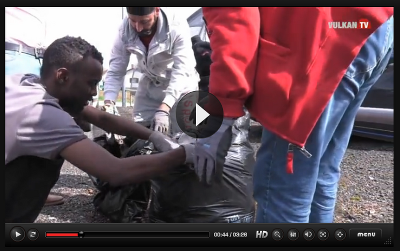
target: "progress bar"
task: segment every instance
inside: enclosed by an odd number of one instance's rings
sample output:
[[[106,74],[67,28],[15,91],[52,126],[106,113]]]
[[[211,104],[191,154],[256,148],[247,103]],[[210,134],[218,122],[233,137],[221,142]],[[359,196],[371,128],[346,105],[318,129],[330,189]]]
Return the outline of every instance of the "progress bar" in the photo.
[[[122,232],[118,231],[114,232],[96,231],[85,232],[79,231],[81,232],[46,232],[46,238],[65,238],[65,237],[69,238],[73,237],[78,238],[210,238],[210,232],[200,232],[194,231],[196,232],[187,231],[183,232],[173,231],[130,231]]]
[[[63,237],[79,237],[79,233],[77,232],[46,232],[46,238]]]
[[[96,232],[83,232],[83,238],[210,238],[210,232],[192,232],[188,231],[184,232],[168,231],[147,231],[115,232],[103,232],[100,231]]]

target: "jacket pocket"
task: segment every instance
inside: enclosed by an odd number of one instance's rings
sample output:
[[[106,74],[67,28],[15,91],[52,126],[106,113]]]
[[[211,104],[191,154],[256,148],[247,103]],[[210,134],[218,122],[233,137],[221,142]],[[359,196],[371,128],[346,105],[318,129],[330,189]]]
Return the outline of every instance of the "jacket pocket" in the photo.
[[[262,95],[263,105],[270,115],[278,117],[285,113],[287,107],[293,80],[291,72],[292,68],[291,61],[293,53],[290,49],[271,41],[260,38],[259,45],[258,63],[254,88],[254,96],[261,100],[259,95]]]
[[[279,44],[275,42],[270,41],[260,37],[259,46],[260,57],[275,57],[286,58],[290,56],[291,55],[291,51],[290,49]]]
[[[165,97],[166,97],[166,93],[165,91],[168,86],[167,85],[163,85],[157,86],[152,83],[150,83],[148,87],[147,93],[147,97],[155,101],[156,101],[160,102],[160,106]]]
[[[288,48],[271,41],[261,38],[260,39],[259,44],[259,48],[257,74],[257,78],[260,80],[270,74],[274,74],[279,73],[283,71],[287,71],[287,65],[289,61],[290,56],[292,55],[292,51]]]

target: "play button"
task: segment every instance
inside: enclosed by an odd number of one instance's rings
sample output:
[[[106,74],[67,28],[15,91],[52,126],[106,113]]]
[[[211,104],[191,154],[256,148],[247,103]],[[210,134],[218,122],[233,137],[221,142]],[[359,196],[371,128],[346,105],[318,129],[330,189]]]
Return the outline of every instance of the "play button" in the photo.
[[[181,98],[177,105],[176,116],[177,123],[182,132],[193,138],[206,138],[212,136],[216,132],[217,132],[221,125],[223,120],[223,107],[217,98],[213,95],[207,92],[199,91],[195,91],[187,94]]]
[[[11,230],[10,234],[11,238],[15,241],[17,242],[22,241],[25,237],[25,232],[23,228],[19,227],[15,227]]]
[[[196,122],[195,126],[197,126],[203,122],[204,120],[208,118],[210,114],[205,111],[202,107],[197,104],[196,103],[195,110]]]

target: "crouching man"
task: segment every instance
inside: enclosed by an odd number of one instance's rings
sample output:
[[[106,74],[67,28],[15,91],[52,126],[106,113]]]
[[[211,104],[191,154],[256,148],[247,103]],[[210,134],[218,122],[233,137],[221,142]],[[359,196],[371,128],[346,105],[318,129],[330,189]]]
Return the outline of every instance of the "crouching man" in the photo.
[[[61,167],[65,159],[82,170],[115,186],[119,186],[146,180],[186,162],[186,157],[191,158],[192,145],[186,145],[180,146],[159,132],[154,132],[125,118],[108,114],[87,105],[89,101],[96,95],[96,86],[101,79],[103,70],[103,58],[96,48],[81,38],[64,37],[54,41],[45,51],[39,77],[35,76],[26,77],[19,85],[20,77],[6,75],[5,92],[6,139],[5,144],[5,223],[27,223],[34,222],[45,203],[47,196],[59,177]],[[130,136],[151,141],[157,149],[168,152],[150,156],[142,156],[120,159],[115,157],[86,137],[72,117],[78,117],[105,130],[122,135]]]

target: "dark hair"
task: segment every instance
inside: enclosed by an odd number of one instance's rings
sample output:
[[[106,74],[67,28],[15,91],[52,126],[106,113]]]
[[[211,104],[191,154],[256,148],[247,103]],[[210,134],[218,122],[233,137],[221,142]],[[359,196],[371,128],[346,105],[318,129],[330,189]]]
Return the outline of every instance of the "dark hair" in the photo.
[[[155,11],[155,7],[126,7],[127,13],[133,15],[137,15],[141,16],[148,15],[154,12]]]
[[[83,59],[84,59],[90,56],[98,61],[103,65],[103,58],[100,52],[96,48],[85,40],[80,37],[65,36],[56,40],[48,46],[44,53],[43,58],[42,66],[40,72],[41,78],[45,78],[49,75],[53,68],[66,67],[74,69],[74,66]]]

